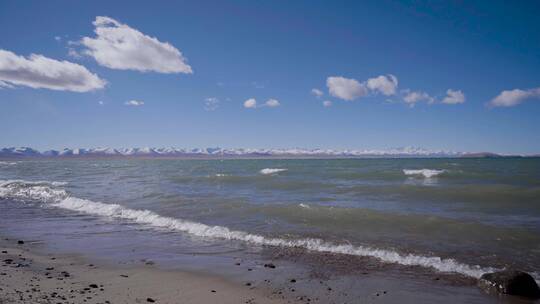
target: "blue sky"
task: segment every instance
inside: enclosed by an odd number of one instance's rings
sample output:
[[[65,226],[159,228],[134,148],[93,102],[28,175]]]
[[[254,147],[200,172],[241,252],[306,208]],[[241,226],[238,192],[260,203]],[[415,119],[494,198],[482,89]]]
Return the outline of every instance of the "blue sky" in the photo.
[[[506,153],[539,153],[540,75],[540,3],[533,1],[469,1],[462,3],[434,3],[418,1],[306,1],[158,2],[106,1],[1,1],[0,6],[0,116],[0,147],[29,146],[40,149],[72,147],[200,147],[380,149],[407,146],[464,151],[490,151]],[[141,38],[122,50],[106,44],[112,36],[129,45],[129,37]],[[255,107],[246,107],[246,100],[256,99]],[[316,96],[311,89],[319,89],[323,95]],[[105,30],[101,35],[95,32],[97,27]],[[31,53],[45,56],[32,58]]]

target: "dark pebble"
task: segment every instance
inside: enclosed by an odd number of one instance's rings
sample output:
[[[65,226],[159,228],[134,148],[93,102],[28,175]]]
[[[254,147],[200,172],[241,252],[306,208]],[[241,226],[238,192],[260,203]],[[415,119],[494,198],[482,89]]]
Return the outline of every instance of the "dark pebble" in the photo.
[[[250,286],[253,285],[249,282],[245,283],[246,286]]]
[[[290,282],[292,283],[296,283],[296,279],[291,279]]]
[[[273,269],[277,267],[275,265],[271,263],[266,263],[268,264],[264,264],[265,269],[266,268],[270,268]]]
[[[19,239],[17,243],[20,244],[24,244],[24,241],[20,240]]]
[[[96,284],[90,284],[89,287],[92,288],[98,288],[98,285]]]
[[[211,290],[212,293],[216,293],[216,290]]]
[[[155,300],[151,298],[147,298],[147,302],[154,303],[155,301]]]

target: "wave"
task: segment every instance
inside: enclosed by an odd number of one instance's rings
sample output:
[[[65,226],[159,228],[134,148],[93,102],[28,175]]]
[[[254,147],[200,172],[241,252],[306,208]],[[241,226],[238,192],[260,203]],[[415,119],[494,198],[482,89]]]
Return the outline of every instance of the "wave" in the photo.
[[[483,268],[477,265],[473,266],[461,263],[453,259],[445,259],[435,256],[426,256],[414,254],[402,254],[391,250],[345,244],[340,244],[329,242],[316,238],[289,239],[268,237],[237,230],[233,230],[223,226],[213,226],[181,219],[163,216],[149,210],[139,210],[127,208],[122,205],[98,202],[71,196],[66,190],[58,188],[59,183],[35,182],[19,181],[0,181],[0,198],[7,198],[25,200],[34,200],[47,203],[51,206],[92,215],[100,216],[117,219],[126,220],[156,228],[182,232],[201,237],[240,241],[256,245],[301,248],[316,252],[321,252],[350,255],[372,257],[384,262],[412,266],[420,266],[442,272],[457,273],[476,278],[487,272],[498,270],[493,268]]]
[[[311,207],[310,205],[302,203],[301,202],[298,206],[305,209],[310,209]]]
[[[264,175],[268,175],[275,174],[281,172],[286,171],[289,169],[277,168],[267,168],[260,170],[260,173]]]
[[[17,162],[1,161],[0,162],[0,166],[11,166],[16,165],[19,163]]]
[[[420,175],[425,177],[426,178],[431,178],[439,175],[447,171],[443,170],[427,169],[403,169],[403,173],[406,175],[411,176],[416,176]]]

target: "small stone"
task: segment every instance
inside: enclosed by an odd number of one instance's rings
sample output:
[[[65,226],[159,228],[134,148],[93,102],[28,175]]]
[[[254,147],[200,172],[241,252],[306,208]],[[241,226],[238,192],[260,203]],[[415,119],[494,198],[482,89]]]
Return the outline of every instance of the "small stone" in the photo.
[[[17,244],[24,244],[24,241],[20,240],[19,241],[18,239]]]
[[[266,268],[270,268],[273,269],[277,267],[272,263],[266,263],[268,264],[264,264],[265,269]]]
[[[147,298],[147,302],[154,303],[155,301],[155,300],[151,298]]]
[[[98,285],[96,284],[90,284],[89,287],[92,288],[98,288]]]
[[[296,279],[291,279],[290,282],[292,283],[296,283]]]

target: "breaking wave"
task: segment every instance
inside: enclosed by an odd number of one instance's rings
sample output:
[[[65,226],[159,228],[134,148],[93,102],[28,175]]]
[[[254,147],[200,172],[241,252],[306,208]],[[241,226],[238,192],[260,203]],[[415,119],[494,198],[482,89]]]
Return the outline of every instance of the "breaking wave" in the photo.
[[[287,171],[287,169],[279,168],[267,168],[260,170],[260,173],[264,175],[268,175],[275,174],[280,172]]]
[[[413,169],[404,169],[403,172],[405,175],[412,176],[422,176],[426,178],[431,178],[439,175],[445,172],[445,170],[425,169],[417,169],[419,170]]]
[[[433,269],[437,271],[457,273],[476,278],[487,272],[495,271],[496,269],[464,264],[452,259],[445,259],[435,256],[425,256],[414,254],[402,254],[395,251],[348,244],[338,244],[315,238],[304,238],[294,239],[274,238],[231,229],[221,226],[213,226],[181,219],[163,216],[149,210],[139,210],[127,208],[121,205],[98,202],[71,196],[66,190],[58,187],[64,183],[31,182],[17,180],[13,181],[0,181],[0,198],[6,198],[20,200],[33,200],[45,203],[51,206],[92,215],[130,221],[152,227],[187,233],[199,237],[240,241],[256,245],[303,248],[311,251],[370,257],[376,258],[384,262],[413,266],[419,266]]]

